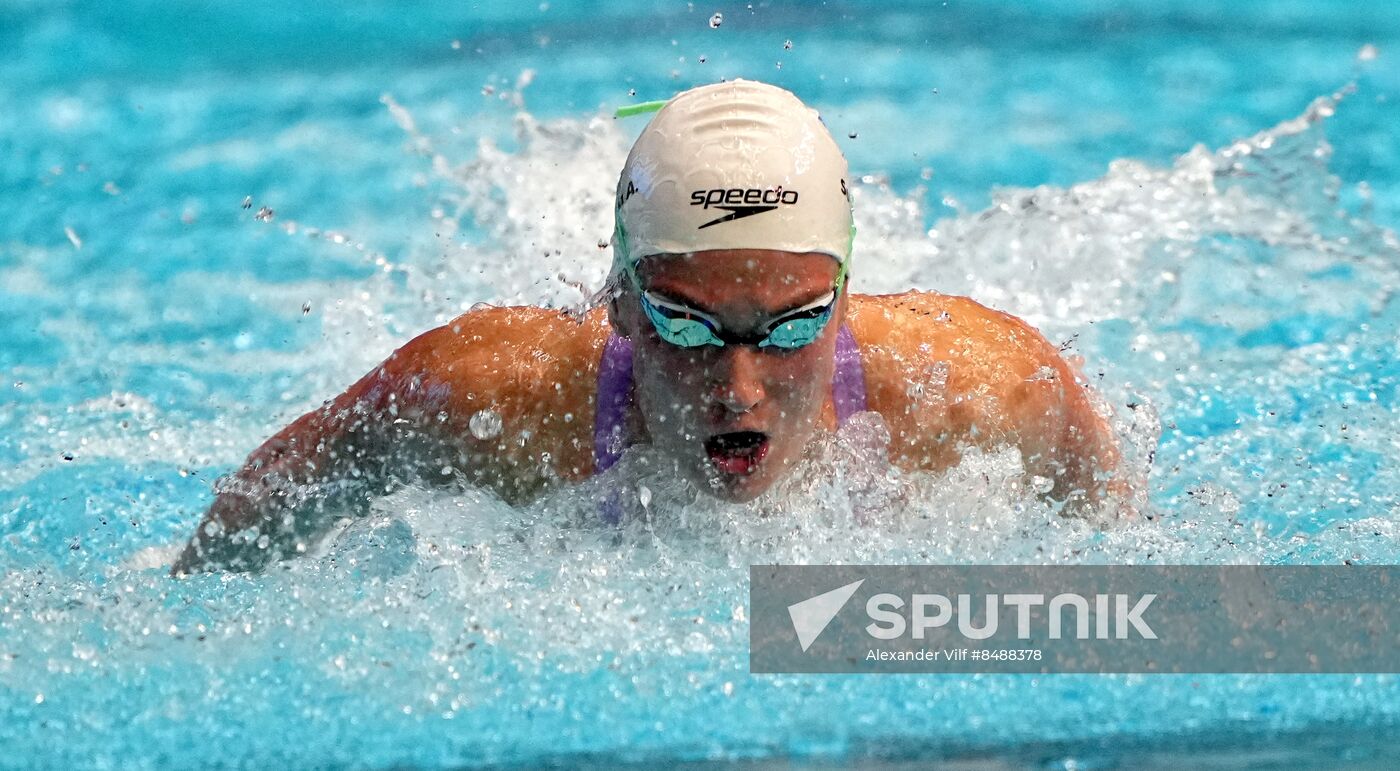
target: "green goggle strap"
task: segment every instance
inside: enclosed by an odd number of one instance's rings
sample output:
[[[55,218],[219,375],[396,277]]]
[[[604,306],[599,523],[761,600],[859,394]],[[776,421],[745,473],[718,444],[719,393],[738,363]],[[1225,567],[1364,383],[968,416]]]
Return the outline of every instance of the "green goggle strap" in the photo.
[[[637,115],[659,111],[670,100],[668,99],[640,103],[621,107],[616,110],[614,116],[616,118],[625,118]]]

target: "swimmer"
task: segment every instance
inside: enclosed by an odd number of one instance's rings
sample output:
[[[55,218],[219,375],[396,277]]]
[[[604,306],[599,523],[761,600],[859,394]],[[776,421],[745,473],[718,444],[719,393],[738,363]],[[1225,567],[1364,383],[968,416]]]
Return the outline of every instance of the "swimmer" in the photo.
[[[171,572],[177,575],[212,569],[251,570],[302,551],[339,516],[407,479],[484,485],[510,503],[526,502],[551,487],[605,472],[629,446],[651,445],[694,485],[725,502],[751,501],[792,471],[817,438],[860,411],[878,412],[890,429],[889,461],[906,469],[943,470],[956,464],[967,448],[1019,447],[1027,474],[1054,481],[1034,488],[1074,512],[1114,497],[1119,453],[1113,434],[1059,350],[1025,322],[965,298],[924,292],[871,296],[849,294],[854,231],[846,160],[816,114],[785,89],[739,80],[695,88],[673,97],[655,114],[632,148],[617,185],[612,267],[605,304],[581,315],[533,307],[476,309],[411,341],[339,396],[293,422],[252,453],[240,471],[219,481],[216,498]]]

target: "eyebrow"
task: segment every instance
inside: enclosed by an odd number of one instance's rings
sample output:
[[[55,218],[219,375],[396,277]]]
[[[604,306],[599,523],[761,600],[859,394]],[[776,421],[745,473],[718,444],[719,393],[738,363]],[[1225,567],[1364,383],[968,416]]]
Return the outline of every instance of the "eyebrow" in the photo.
[[[669,289],[656,288],[646,290],[675,303],[686,306],[696,311],[714,316],[719,313],[704,304],[686,296],[682,293]],[[791,302],[782,309],[764,314],[770,317],[779,317],[810,304],[832,292],[832,288],[826,288],[810,295],[805,299],[801,299]]]

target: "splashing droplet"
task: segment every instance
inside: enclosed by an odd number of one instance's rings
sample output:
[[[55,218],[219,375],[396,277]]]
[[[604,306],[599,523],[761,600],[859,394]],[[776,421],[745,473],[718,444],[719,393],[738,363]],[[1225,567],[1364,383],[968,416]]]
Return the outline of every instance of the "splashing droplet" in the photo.
[[[1367,62],[1375,60],[1378,56],[1378,48],[1373,44],[1368,43],[1362,46],[1359,50],[1357,56],[1358,61]]]
[[[652,500],[652,491],[645,485],[640,485],[638,489],[638,498],[640,503],[643,508],[647,508]]]
[[[789,39],[784,41],[783,48],[786,50],[791,50],[793,46],[793,42]]]
[[[1026,382],[1054,381],[1057,376],[1056,371],[1051,367],[1047,365],[1042,365],[1030,376],[1026,378]]]
[[[721,12],[716,12],[708,19],[709,27],[713,29],[720,27],[723,22],[723,16]]]
[[[273,220],[274,215],[274,210],[266,206],[262,206],[255,215],[256,220],[265,222]]]
[[[484,409],[473,414],[469,421],[469,429],[473,436],[481,440],[489,440],[500,435],[502,428],[502,417],[491,409]]]
[[[848,138],[852,139],[856,139],[858,137],[858,133],[853,131],[848,133]]]
[[[247,196],[242,200],[241,208],[245,210],[251,208],[252,204],[252,196]]]
[[[75,249],[81,249],[83,245],[83,242],[72,227],[65,227],[64,231],[68,239]]]

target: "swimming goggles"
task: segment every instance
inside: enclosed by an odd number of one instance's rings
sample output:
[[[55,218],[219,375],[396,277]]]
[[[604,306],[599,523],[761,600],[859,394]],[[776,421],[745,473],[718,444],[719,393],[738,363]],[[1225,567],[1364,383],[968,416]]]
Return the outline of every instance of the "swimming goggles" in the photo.
[[[628,271],[639,297],[643,311],[662,339],[673,345],[684,348],[697,348],[705,346],[752,345],[792,350],[811,344],[819,337],[834,313],[846,276],[846,266],[842,264],[832,290],[814,301],[787,312],[750,334],[743,335],[725,331],[716,319],[692,308],[672,302],[642,288],[635,271]]]

